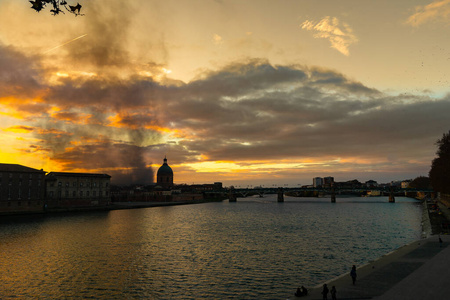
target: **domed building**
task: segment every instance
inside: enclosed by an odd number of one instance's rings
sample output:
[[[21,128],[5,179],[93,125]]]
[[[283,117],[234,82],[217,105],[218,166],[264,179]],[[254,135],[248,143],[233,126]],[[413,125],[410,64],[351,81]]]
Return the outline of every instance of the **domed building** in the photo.
[[[165,156],[163,165],[158,169],[157,174],[157,185],[158,185],[164,188],[169,188],[173,186],[173,172],[171,168],[167,163],[167,159]]]

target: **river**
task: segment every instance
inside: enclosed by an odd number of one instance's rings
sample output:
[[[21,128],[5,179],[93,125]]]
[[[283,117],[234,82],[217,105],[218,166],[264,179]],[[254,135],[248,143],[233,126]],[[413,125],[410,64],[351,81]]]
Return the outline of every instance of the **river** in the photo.
[[[223,202],[85,213],[5,218],[0,223],[0,299],[42,298],[149,299],[284,299],[293,293],[298,285],[311,287],[348,271],[353,264],[359,266],[377,258],[407,243],[420,239],[422,210],[421,202],[408,198],[396,197],[396,203],[388,203],[387,197],[360,198],[352,197],[337,198],[337,203],[331,203],[329,198],[297,198],[285,197],[285,203],[277,203],[276,195],[268,195],[263,198],[238,198],[236,203]]]

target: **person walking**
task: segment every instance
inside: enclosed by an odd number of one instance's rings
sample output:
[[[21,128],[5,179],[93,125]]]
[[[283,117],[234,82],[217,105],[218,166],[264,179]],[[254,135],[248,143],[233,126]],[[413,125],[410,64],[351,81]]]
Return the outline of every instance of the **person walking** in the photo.
[[[350,275],[351,276],[353,285],[355,285],[357,275],[356,272],[356,267],[354,264],[351,270]]]
[[[329,290],[328,289],[327,284],[325,284],[324,283],[322,292],[323,298],[323,300],[327,300],[329,298],[327,298]]]
[[[336,288],[334,287],[336,286],[332,286],[330,293],[331,293],[332,299],[333,300],[337,300],[336,296],[337,292]]]

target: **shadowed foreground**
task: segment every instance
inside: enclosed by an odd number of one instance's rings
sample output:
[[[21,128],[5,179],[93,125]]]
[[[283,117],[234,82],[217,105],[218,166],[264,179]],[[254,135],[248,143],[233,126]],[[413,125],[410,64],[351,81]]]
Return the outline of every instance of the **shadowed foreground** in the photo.
[[[326,283],[329,289],[335,285],[337,290],[337,299],[446,299],[450,293],[450,285],[444,283],[450,275],[450,247],[446,247],[450,244],[450,236],[443,236],[443,243],[441,248],[437,236],[432,237],[411,243],[392,252],[371,263],[357,269],[357,280],[354,286],[349,274],[344,274]],[[309,295],[305,297],[299,297],[291,296],[290,299],[322,299],[322,286],[317,286],[311,290]],[[327,299],[332,299],[329,293]]]
[[[450,276],[450,235],[440,235],[443,241],[442,246],[439,242],[439,234],[409,244],[357,269],[357,280],[354,286],[348,273],[326,282],[329,291],[333,285],[337,290],[337,300],[351,299],[405,300],[416,299],[448,299],[450,292],[450,286],[447,281]],[[300,297],[290,296],[289,299],[322,299],[322,285],[312,288],[308,296]],[[439,203],[443,218],[450,221],[450,209]],[[431,223],[435,223],[436,218],[430,218]],[[332,299],[331,294],[328,292],[328,299]],[[436,227],[436,224],[431,224],[431,227]]]

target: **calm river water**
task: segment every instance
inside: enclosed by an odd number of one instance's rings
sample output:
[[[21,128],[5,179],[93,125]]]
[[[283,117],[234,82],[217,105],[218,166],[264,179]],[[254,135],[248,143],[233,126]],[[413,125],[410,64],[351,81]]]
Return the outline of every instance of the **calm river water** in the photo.
[[[416,200],[397,197],[395,203],[387,203],[387,197],[371,198],[337,198],[337,203],[330,203],[329,198],[285,198],[285,203],[277,203],[275,194],[262,198],[239,198],[237,203],[225,202],[63,215],[0,221],[0,299],[53,298],[140,299],[286,299],[300,284],[310,287],[349,271],[352,264],[359,266],[420,237],[422,205]]]

